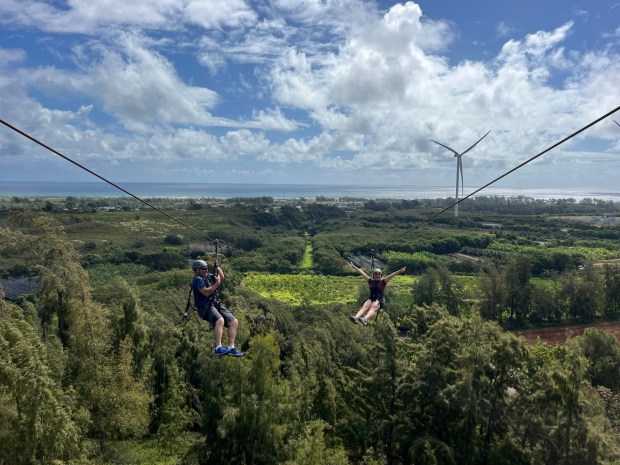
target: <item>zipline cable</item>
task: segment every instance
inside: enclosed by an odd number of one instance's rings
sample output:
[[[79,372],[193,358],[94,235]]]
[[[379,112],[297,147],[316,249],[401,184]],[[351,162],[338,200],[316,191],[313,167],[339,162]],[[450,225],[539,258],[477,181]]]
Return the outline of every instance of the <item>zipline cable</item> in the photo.
[[[174,217],[145,200],[137,196],[125,189],[88,168],[73,160],[67,156],[49,146],[23,131],[0,118],[0,122],[9,128],[48,150],[60,157],[84,170],[130,196],[178,223],[207,239],[211,241],[215,241],[207,235],[199,231],[193,227]]]
[[[400,238],[413,230],[418,228],[455,206],[469,198],[503,178],[517,170],[574,137],[611,115],[620,110],[620,106],[619,106],[600,117],[551,146],[534,156],[496,178],[469,194],[436,213],[418,223],[409,229],[387,241],[390,242]]]

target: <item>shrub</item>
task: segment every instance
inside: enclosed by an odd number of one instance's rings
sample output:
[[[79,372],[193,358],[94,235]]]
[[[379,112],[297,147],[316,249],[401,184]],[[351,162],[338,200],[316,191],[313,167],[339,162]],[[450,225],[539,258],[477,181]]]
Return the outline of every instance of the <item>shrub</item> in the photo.
[[[182,245],[183,243],[183,238],[178,235],[172,234],[168,234],[164,239],[164,243],[170,245]]]
[[[95,242],[89,241],[84,244],[84,250],[87,251],[91,251],[95,250],[97,246]]]

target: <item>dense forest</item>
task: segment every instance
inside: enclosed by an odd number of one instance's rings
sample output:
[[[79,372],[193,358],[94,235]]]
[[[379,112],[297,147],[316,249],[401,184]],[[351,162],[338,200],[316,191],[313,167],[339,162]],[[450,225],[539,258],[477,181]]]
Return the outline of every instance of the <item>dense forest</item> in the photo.
[[[156,204],[172,216],[204,233],[200,235],[130,199],[48,198],[13,198],[0,200],[0,272],[5,280],[36,276],[41,284],[35,292],[0,303],[0,464],[287,464],[398,465],[421,464],[620,464],[620,348],[615,335],[593,328],[561,345],[528,344],[511,329],[618,319],[620,308],[620,227],[615,221],[620,205],[611,202],[485,198],[463,203],[459,218],[447,213],[420,228],[418,223],[450,203],[450,199],[403,201],[348,199],[277,201],[273,199],[159,199]],[[221,297],[240,320],[238,342],[246,357],[214,357],[212,328],[192,311],[188,319],[183,317],[195,257],[213,262],[213,245],[206,237],[218,239],[225,276]],[[364,262],[371,259],[388,271],[407,266],[407,275],[387,286],[387,306],[370,326],[354,325],[348,318],[369,295],[363,281],[346,266],[349,261]],[[278,297],[281,288],[297,296],[293,301]]]

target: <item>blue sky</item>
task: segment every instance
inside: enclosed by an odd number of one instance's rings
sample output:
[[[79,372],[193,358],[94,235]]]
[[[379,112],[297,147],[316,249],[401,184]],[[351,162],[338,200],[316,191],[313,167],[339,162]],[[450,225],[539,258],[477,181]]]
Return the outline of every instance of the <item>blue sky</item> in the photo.
[[[114,182],[208,182],[396,185],[453,185],[457,165],[452,153],[430,142],[431,138],[462,152],[488,131],[492,132],[463,158],[465,192],[472,191],[620,105],[620,0],[471,1],[433,0],[401,3],[351,0],[47,0],[1,0],[0,5],[0,118]],[[620,112],[499,182],[498,187],[617,188],[620,169]],[[0,181],[98,181],[94,177],[0,125]]]

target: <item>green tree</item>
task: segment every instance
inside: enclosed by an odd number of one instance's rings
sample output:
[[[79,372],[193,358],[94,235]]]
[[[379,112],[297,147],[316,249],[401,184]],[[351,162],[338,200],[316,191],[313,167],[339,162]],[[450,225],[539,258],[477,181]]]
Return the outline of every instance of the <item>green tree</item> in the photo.
[[[420,460],[436,460],[440,463],[478,464],[485,463],[496,446],[496,442],[503,437],[508,427],[508,413],[511,408],[512,392],[520,391],[521,377],[525,372],[527,353],[523,343],[511,334],[503,333],[497,324],[477,318],[459,320],[453,317],[445,317],[434,322],[419,341],[419,345],[412,351],[415,355],[415,364],[407,369],[399,388],[399,425],[396,429],[402,449],[401,456],[416,457]],[[417,437],[427,437],[423,442],[412,440]]]
[[[459,376],[456,387],[462,410],[462,420],[459,426],[462,436],[471,440],[465,441],[455,448],[460,456],[471,457],[478,456],[483,463],[488,460],[488,456],[495,440],[503,435],[507,427],[506,414],[510,408],[511,393],[520,388],[520,376],[524,373],[526,358],[526,349],[521,341],[509,333],[505,333],[494,323],[485,322],[477,318],[466,320],[462,338],[463,349],[459,355],[462,359],[460,363]],[[471,462],[476,463],[472,457]]]
[[[132,341],[132,352],[136,370],[141,372],[149,356],[147,347],[148,329],[144,321],[144,316],[140,304],[140,298],[136,289],[129,285],[127,281],[119,276],[106,281],[100,286],[95,294],[96,300],[107,307],[110,312],[110,324],[113,331],[111,342],[114,353],[118,354],[122,343],[128,338]]]
[[[496,320],[501,324],[504,311],[504,304],[506,297],[505,283],[498,268],[494,264],[489,264],[483,271],[480,277],[479,283],[481,295],[480,308],[482,317],[489,320]]]
[[[124,317],[131,319],[117,335],[120,341],[115,347],[111,322],[112,314],[109,308],[93,301],[88,275],[78,262],[78,256],[65,238],[62,230],[45,216],[37,217],[25,214],[17,217],[19,223],[30,228],[33,234],[23,234],[20,238],[20,247],[38,250],[38,260],[33,260],[33,265],[42,279],[42,287],[40,293],[40,311],[44,338],[53,339],[57,334],[67,352],[66,367],[62,379],[62,384],[74,387],[77,409],[82,413],[89,432],[100,438],[115,438],[140,437],[146,433],[149,420],[150,393],[146,391],[144,375],[138,374],[134,377],[134,351],[128,338],[122,336],[122,332],[133,326],[131,301],[126,307]],[[56,320],[56,331],[52,334],[47,334],[54,329],[51,325]]]
[[[346,452],[342,446],[334,447],[329,447],[326,441],[324,431],[329,428],[326,423],[320,420],[316,420],[304,424],[304,426],[299,436],[291,441],[289,446],[294,455],[294,458],[285,462],[285,465],[350,465]]]
[[[604,268],[605,301],[605,315],[614,318],[620,316],[620,266],[616,265],[611,266],[607,264]]]
[[[412,352],[415,353],[415,364],[408,366],[404,373],[399,390],[399,415],[397,431],[401,457],[420,456],[419,445],[416,441],[417,437],[426,435],[432,437],[434,442],[447,445],[444,455],[454,456],[453,444],[457,441],[454,426],[459,420],[459,410],[455,404],[451,402],[450,387],[454,385],[458,375],[455,355],[457,351],[460,328],[457,321],[452,317],[445,317],[432,324],[419,340]]]
[[[510,259],[503,271],[502,276],[506,292],[505,297],[506,304],[510,311],[510,321],[518,326],[523,326],[528,315],[530,306],[532,287],[530,283],[531,271],[531,266],[529,260],[524,257],[518,257]]]
[[[426,270],[418,279],[414,281],[412,290],[413,294],[413,303],[418,306],[429,305],[439,301],[440,287],[439,276],[437,270],[431,267]]]
[[[385,456],[388,463],[395,463],[398,454],[395,433],[395,418],[397,414],[397,392],[401,375],[398,362],[397,339],[393,328],[386,319],[383,324],[377,327],[376,342],[367,346],[367,350],[371,351],[373,356],[365,360],[363,364],[358,364],[354,381],[356,394],[355,399],[363,419],[358,425],[361,431],[360,442],[363,451],[373,450],[371,455],[376,459]]]
[[[593,266],[586,266],[584,269],[564,275],[562,290],[562,295],[566,301],[567,312],[570,317],[580,321],[592,321],[596,316],[601,314],[603,307],[602,285],[600,276]]]
[[[616,434],[620,433],[620,394],[602,386],[597,386],[596,390],[603,402],[605,412],[613,430]]]
[[[53,378],[47,363],[46,349],[34,328],[20,318],[18,310],[0,301],[0,461],[17,465],[36,463],[51,463],[56,460],[68,460],[78,455],[80,451],[80,431],[73,418],[75,405],[70,394],[65,394]]]
[[[172,451],[181,450],[193,436],[186,433],[196,430],[196,425],[200,424],[201,420],[199,411],[190,407],[198,396],[198,388],[194,387],[199,383],[198,372],[200,368],[195,358],[201,346],[208,344],[204,338],[197,337],[196,331],[204,332],[201,328],[197,328],[193,325],[189,325],[181,331],[165,326],[160,327],[151,332],[152,376],[151,380],[153,397],[150,429],[156,433],[158,439],[165,448]]]
[[[562,318],[562,304],[559,286],[559,281],[557,275],[552,275],[551,285],[533,285],[532,288],[530,306],[530,320],[535,323],[558,321]]]
[[[339,275],[343,273],[345,262],[335,248],[327,246],[317,246],[315,241],[313,245],[313,255],[315,267],[316,270],[323,274],[330,275]]]
[[[443,265],[437,265],[437,275],[440,286],[440,303],[445,306],[451,315],[458,315],[463,302],[461,297],[462,293],[462,287],[453,277],[452,273]]]
[[[285,446],[285,439],[290,433],[291,414],[295,412],[294,401],[290,396],[290,387],[288,382],[279,376],[280,363],[279,358],[279,351],[274,334],[253,337],[251,344],[253,357],[235,361],[224,366],[207,365],[203,374],[203,393],[206,408],[204,414],[213,417],[205,422],[208,452],[204,463],[220,463],[257,465],[277,463],[286,459],[289,452]]]
[[[618,456],[600,396],[587,385],[586,378],[587,362],[581,353],[577,343],[571,343],[551,357],[545,359],[541,364],[531,365],[532,373],[523,383],[514,400],[514,407],[509,413],[510,434],[524,450],[529,451],[531,463],[551,463],[563,465],[592,464],[613,462]]]
[[[617,339],[615,335],[596,328],[587,328],[582,336],[578,338],[578,343],[583,353],[590,363],[586,371],[587,378],[591,381],[594,386],[603,386],[611,389],[617,392],[620,388],[620,349]]]
[[[120,344],[117,354],[113,349],[113,331],[110,325],[110,310],[93,302],[68,304],[70,318],[68,370],[70,374],[69,379],[74,385],[78,394],[79,405],[90,412],[90,422],[89,433],[101,439],[142,437],[146,433],[149,422],[149,405],[151,401],[150,393],[146,388],[146,380],[139,374],[134,375],[132,344],[128,338]]]

